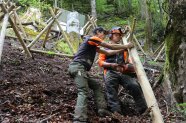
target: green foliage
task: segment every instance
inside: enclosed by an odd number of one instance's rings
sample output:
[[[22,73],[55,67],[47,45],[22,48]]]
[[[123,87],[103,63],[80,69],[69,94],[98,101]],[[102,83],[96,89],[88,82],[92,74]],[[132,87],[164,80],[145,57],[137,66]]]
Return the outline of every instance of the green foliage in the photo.
[[[178,111],[180,112],[180,114],[181,112],[186,119],[186,103],[181,103],[176,105],[178,106],[182,109]]]
[[[18,1],[20,5],[25,7],[26,8],[30,6],[38,8],[40,8],[41,11],[43,11],[49,8],[47,7],[50,7],[50,4],[48,4],[44,1],[40,0],[20,0]]]
[[[123,19],[118,17],[110,17],[110,18],[98,21],[98,25],[105,27],[106,29],[110,29],[115,26],[119,26],[124,27],[122,26],[127,25],[127,19]]]
[[[47,54],[52,55],[54,55],[56,53],[52,51],[47,51]]]
[[[63,40],[59,40],[56,44],[56,49],[59,51],[63,52],[67,54],[72,54],[72,53],[67,43],[66,44]]]

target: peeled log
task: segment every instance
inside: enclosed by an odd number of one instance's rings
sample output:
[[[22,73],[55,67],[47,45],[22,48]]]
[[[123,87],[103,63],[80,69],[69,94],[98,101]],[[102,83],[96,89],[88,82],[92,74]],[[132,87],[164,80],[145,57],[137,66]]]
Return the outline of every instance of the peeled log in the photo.
[[[5,14],[4,19],[2,26],[0,37],[0,63],[1,61],[1,57],[3,49],[4,40],[5,38],[6,30],[8,23],[9,15],[7,14],[9,13]]]
[[[142,64],[140,60],[140,58],[137,51],[135,47],[129,50],[129,55],[131,56],[135,69],[138,79],[139,83],[141,87],[146,101],[149,108],[152,108],[152,122],[155,123],[162,123],[164,122],[157,102],[154,94],[148,79],[145,72]],[[133,33],[133,31],[131,32],[131,36],[129,38],[130,41],[132,41]],[[133,25],[132,31],[133,30],[134,30],[135,25],[135,21]],[[127,42],[125,41],[124,40],[128,40],[125,38],[124,38],[123,39],[123,42]]]

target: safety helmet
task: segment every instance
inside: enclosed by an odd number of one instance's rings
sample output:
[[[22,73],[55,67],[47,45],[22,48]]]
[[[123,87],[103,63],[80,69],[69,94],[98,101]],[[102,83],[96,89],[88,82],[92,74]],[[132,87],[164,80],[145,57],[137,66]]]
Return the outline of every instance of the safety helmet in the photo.
[[[115,34],[120,34],[121,36],[125,33],[124,32],[121,27],[114,27],[110,30],[109,34],[109,38],[112,38],[112,35]]]

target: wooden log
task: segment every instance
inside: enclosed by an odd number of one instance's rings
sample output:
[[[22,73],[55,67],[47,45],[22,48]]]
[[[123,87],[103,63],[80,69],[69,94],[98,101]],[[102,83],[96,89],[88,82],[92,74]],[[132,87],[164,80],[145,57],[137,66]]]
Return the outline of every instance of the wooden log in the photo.
[[[20,42],[22,46],[28,57],[32,57],[31,53],[30,52],[26,46],[20,34],[19,33],[19,32],[13,22],[13,20],[10,16],[9,19],[9,21],[12,26],[14,31]],[[3,12],[8,14],[8,12],[5,8],[3,4],[0,4],[1,8],[2,8]]]
[[[30,49],[31,52],[36,53],[50,54],[53,55],[65,57],[72,58],[74,57],[74,55],[66,54],[53,52],[51,53],[48,51],[41,50],[35,49]],[[22,50],[24,48],[20,47],[18,48]]]
[[[146,57],[147,55],[144,51],[140,44],[135,35],[133,35],[135,41],[139,48]]]
[[[19,17],[18,16],[17,12],[14,10],[13,11],[14,15],[16,19],[17,20],[22,33],[23,33],[24,38],[27,38],[27,36],[21,23],[21,21]]]
[[[148,79],[145,72],[142,64],[140,60],[139,56],[135,47],[129,50],[129,53],[132,59],[138,79],[139,83],[141,87],[146,101],[149,108],[151,107],[152,109],[152,122],[155,123],[162,123],[164,122],[157,102],[154,94]],[[134,21],[130,37],[129,36],[129,41],[132,41],[133,36],[133,32],[135,25],[136,20],[134,20]]]
[[[24,26],[33,25],[34,27],[34,23],[32,22],[28,22],[24,23],[22,23],[20,24]],[[8,28],[12,28],[12,26],[10,25],[8,26],[6,27]],[[19,25],[19,23],[15,24],[18,25]]]
[[[164,45],[158,54],[154,61],[156,62],[164,50],[165,49],[165,45]]]
[[[19,40],[16,36],[8,35],[5,36],[8,38],[18,39]],[[31,39],[23,38],[21,38],[25,41],[27,41],[31,42],[32,40]]]
[[[84,33],[86,36],[88,34],[90,30],[92,25],[90,24],[86,29]]]
[[[42,44],[42,46],[44,49],[48,38],[48,34],[49,35],[51,31],[52,25],[51,25],[48,30],[46,34],[45,38]],[[57,9],[55,9],[55,16],[57,12]]]
[[[50,22],[37,36],[27,47],[30,49],[39,39],[43,34],[44,33],[45,33],[50,26],[54,23],[55,19],[54,19],[51,21]],[[58,18],[61,14],[63,12],[59,12],[55,17],[56,18]]]
[[[8,23],[9,15],[7,12],[4,17],[4,18],[1,31],[0,38],[0,62],[1,64],[1,60],[3,48],[4,42],[6,31],[6,30]]]
[[[94,22],[92,21],[90,16],[88,14],[88,18],[93,28],[96,28],[96,26]]]
[[[161,49],[164,45],[164,42],[161,43],[161,44],[153,54],[152,56],[155,56]]]
[[[50,10],[51,14],[59,28],[63,35],[65,39],[65,40],[67,43],[72,53],[75,54],[75,51],[67,36],[61,26],[59,22],[55,17],[55,15],[51,7]]]
[[[10,6],[12,7],[9,7],[7,11],[10,12],[16,7],[14,6]],[[3,16],[7,13],[4,13],[4,14],[0,16],[0,21],[5,17]],[[10,16],[13,12],[9,14]],[[0,4],[2,4],[1,2]]]

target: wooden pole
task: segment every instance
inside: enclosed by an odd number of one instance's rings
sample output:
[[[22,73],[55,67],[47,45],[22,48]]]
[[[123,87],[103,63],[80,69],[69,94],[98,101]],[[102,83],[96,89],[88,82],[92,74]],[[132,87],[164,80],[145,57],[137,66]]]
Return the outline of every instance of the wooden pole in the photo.
[[[12,7],[9,7],[7,11],[10,12],[16,7],[14,6],[10,6]],[[5,17],[3,16],[7,13],[3,13],[0,17],[0,21]],[[8,14],[10,15],[14,12],[10,13]],[[1,2],[0,4],[2,4]]]
[[[96,29],[96,26],[94,22],[93,23],[94,18],[93,21],[89,15],[88,14],[88,18],[90,22],[94,29],[95,27]]]
[[[8,35],[5,36],[8,38],[18,39],[19,40],[16,36]],[[23,38],[21,38],[25,41],[27,41],[31,42],[32,40],[31,39]]]
[[[51,25],[48,30],[46,34],[45,38],[43,42],[42,46],[44,49],[48,38],[48,34],[49,35],[51,31],[52,25]],[[55,10],[55,14],[56,16],[57,11],[56,7]]]
[[[13,19],[10,17],[9,16],[9,21],[12,26],[14,31],[20,42],[28,57],[32,57],[32,56],[30,52],[26,46],[23,40],[16,27],[13,22]],[[0,4],[1,8],[2,8],[3,12],[8,14],[8,12],[5,8],[3,4]]]
[[[17,13],[14,9],[13,12],[17,21],[18,21],[19,26],[23,34],[24,38],[27,38],[27,36],[21,23],[21,21],[17,14]]]
[[[152,56],[156,55],[157,54],[159,50],[162,50],[160,49],[164,46],[164,42],[161,43],[161,44],[153,54]]]
[[[51,14],[59,28],[62,33],[64,37],[66,42],[67,42],[68,45],[71,50],[72,53],[75,54],[75,51],[68,38],[61,26],[59,22],[55,17],[55,15],[51,7],[50,10]]]
[[[69,58],[73,58],[75,56],[73,55],[65,54],[61,53],[57,53],[53,52],[51,54],[53,55],[61,56],[65,57],[64,56]],[[46,51],[35,49],[30,49],[31,52],[36,53],[50,54],[49,52],[50,51]],[[24,48],[19,47],[19,49],[23,50],[22,49]]]
[[[160,51],[154,61],[156,62],[160,56],[163,51],[164,51],[165,47],[165,45],[163,45],[162,49]]]
[[[39,39],[42,35],[42,34],[46,32],[49,27],[53,24],[55,20],[53,18],[53,20],[48,23],[48,24],[37,36],[27,47],[30,49]],[[56,18],[58,18],[61,14],[63,12],[59,12],[55,17]]]
[[[9,16],[7,12],[4,17],[4,18],[1,31],[0,38],[0,62],[1,64],[1,60],[3,48],[4,41],[6,33],[6,30],[8,23]]]
[[[146,57],[147,55],[144,51],[140,44],[135,35],[133,35],[133,37],[135,41],[139,48]]]
[[[135,69],[139,82],[140,86],[141,86],[145,99],[149,108],[151,107],[152,109],[152,122],[155,123],[162,123],[164,122],[157,102],[154,94],[148,79],[145,72],[142,64],[140,60],[139,56],[135,47],[129,50],[129,53],[132,59],[134,67],[135,67]],[[129,41],[132,41],[134,28],[135,26],[136,21],[135,19],[132,27],[132,29],[131,34],[129,38]]]

